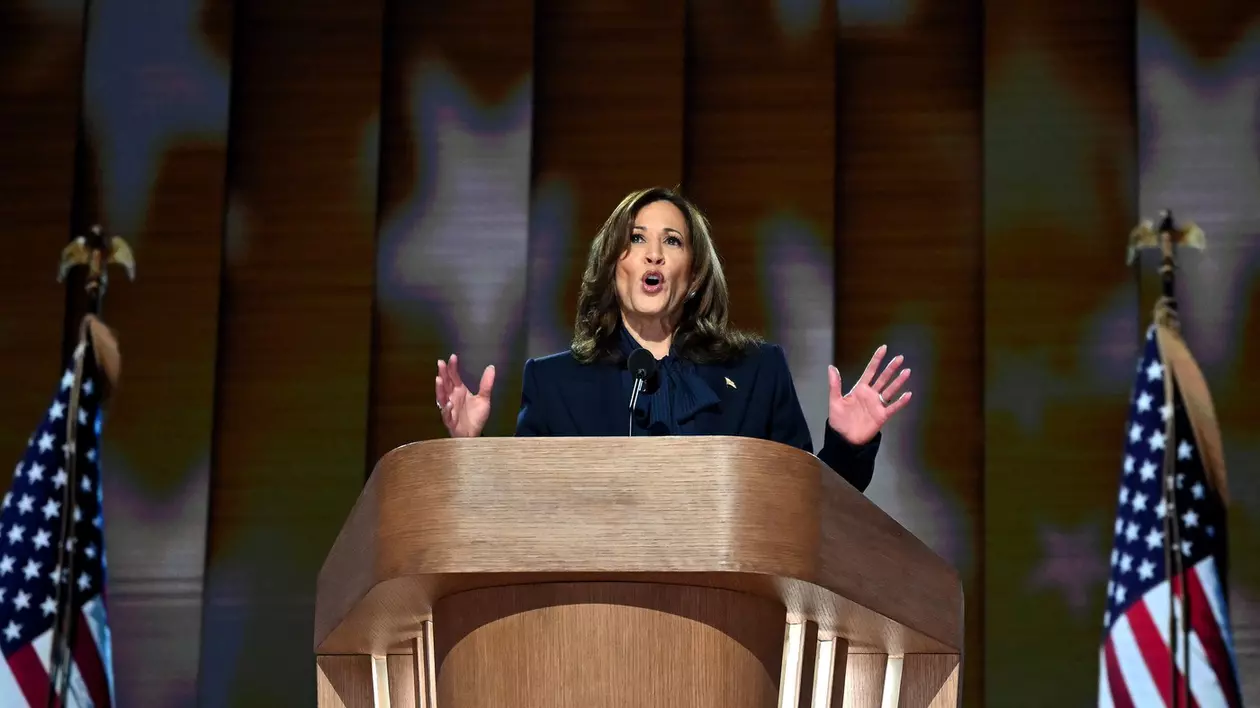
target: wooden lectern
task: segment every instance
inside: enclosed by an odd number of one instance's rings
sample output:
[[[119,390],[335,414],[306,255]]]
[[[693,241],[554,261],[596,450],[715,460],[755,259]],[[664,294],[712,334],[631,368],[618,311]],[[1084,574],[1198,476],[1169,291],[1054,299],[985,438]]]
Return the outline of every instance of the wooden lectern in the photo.
[[[461,708],[771,708],[775,706],[938,707],[959,705],[964,601],[959,578],[947,563],[814,456],[778,443],[735,437],[656,437],[652,438],[497,438],[436,440],[402,446],[382,457],[336,539],[318,576],[314,629],[319,707]]]

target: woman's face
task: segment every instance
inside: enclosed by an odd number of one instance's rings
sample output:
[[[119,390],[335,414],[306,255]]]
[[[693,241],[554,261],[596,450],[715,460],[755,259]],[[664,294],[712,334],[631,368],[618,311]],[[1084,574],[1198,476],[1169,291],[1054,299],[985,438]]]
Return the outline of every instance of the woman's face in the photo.
[[[629,247],[621,257],[615,270],[616,290],[623,315],[637,320],[671,318],[680,310],[686,299],[691,285],[693,248],[684,215],[673,203],[661,200],[642,207],[633,221]]]

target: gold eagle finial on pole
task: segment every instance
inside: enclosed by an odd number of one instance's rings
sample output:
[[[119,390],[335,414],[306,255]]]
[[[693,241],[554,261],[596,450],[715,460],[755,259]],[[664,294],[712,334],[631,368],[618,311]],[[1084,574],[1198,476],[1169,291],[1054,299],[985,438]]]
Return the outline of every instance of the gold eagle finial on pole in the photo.
[[[1130,233],[1126,261],[1129,266],[1133,264],[1140,249],[1159,248],[1162,256],[1159,270],[1162,286],[1162,293],[1155,309],[1156,320],[1176,327],[1178,322],[1175,294],[1175,272],[1176,268],[1175,249],[1178,245],[1203,250],[1207,247],[1205,232],[1193,222],[1187,221],[1180,225],[1176,225],[1171,210],[1160,210],[1158,223],[1148,220],[1141,221]]]
[[[1149,219],[1141,222],[1130,232],[1129,237],[1126,265],[1131,265],[1136,257],[1139,250],[1150,248],[1160,248],[1167,260],[1170,256],[1172,246],[1186,246],[1202,250],[1206,248],[1206,238],[1202,229],[1192,222],[1186,222],[1180,225],[1175,224],[1170,210],[1161,210],[1158,224]],[[1168,237],[1165,244],[1164,236]]]
[[[99,225],[93,225],[86,236],[79,235],[62,250],[57,280],[63,282],[68,273],[76,267],[84,266],[88,269],[84,287],[92,301],[99,301],[108,285],[108,275],[107,270],[110,265],[118,265],[123,267],[129,279],[134,281],[136,267],[133,253],[128,243],[118,235],[105,237],[103,228]]]

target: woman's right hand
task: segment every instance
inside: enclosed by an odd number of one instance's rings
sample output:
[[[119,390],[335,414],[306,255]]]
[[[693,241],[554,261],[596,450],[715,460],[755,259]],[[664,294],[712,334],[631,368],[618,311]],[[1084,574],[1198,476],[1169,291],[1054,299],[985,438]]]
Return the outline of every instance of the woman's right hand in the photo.
[[[478,392],[473,395],[462,381],[458,371],[458,358],[453,353],[447,361],[438,360],[438,374],[435,380],[435,391],[443,422],[452,437],[476,437],[480,435],[489,418],[491,406],[491,394],[495,373],[493,365],[487,366],[482,375]]]

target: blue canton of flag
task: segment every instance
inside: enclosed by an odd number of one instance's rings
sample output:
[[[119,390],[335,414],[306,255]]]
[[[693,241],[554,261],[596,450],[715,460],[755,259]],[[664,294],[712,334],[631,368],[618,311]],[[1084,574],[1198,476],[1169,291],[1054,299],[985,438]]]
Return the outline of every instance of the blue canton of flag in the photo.
[[[1171,402],[1165,391],[1169,372],[1160,350],[1156,325],[1148,329],[1143,355],[1139,363],[1126,430],[1126,440],[1114,532],[1100,662],[1099,706],[1172,706],[1175,692],[1179,706],[1241,706],[1241,697],[1231,636],[1226,587],[1228,551],[1225,509],[1220,497],[1209,483],[1179,388],[1173,384]],[[1171,506],[1163,492],[1172,486]]]
[[[80,344],[66,365],[51,405],[14,470],[12,485],[0,510],[0,645],[5,661],[0,663],[0,706],[49,706],[50,676],[54,670],[53,651],[59,604],[67,606],[61,615],[74,624],[66,638],[70,657],[68,684],[59,705],[104,707],[113,705],[111,643],[105,608],[106,568],[99,461],[102,387],[89,332],[85,326]]]

